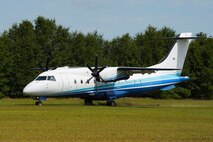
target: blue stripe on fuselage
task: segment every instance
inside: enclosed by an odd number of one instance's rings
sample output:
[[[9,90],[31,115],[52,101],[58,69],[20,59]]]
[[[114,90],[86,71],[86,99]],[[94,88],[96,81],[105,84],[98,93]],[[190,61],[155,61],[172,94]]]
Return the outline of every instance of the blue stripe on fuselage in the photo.
[[[96,95],[101,94],[103,94],[103,92],[111,92],[113,91],[115,95],[119,93],[118,97],[122,97],[121,93],[119,92],[123,91],[125,92],[124,95],[128,93],[141,92],[141,93],[145,92],[149,92],[157,90],[163,88],[163,87],[178,83],[185,81],[189,79],[188,77],[181,77],[178,75],[174,75],[174,74],[172,75],[165,75],[147,78],[143,79],[145,78],[134,80],[128,80],[124,82],[119,82],[107,84],[102,84],[95,87],[84,88],[80,89],[72,90],[60,93],[61,94],[57,94],[61,96],[64,95],[68,95],[85,94],[89,94],[96,93]]]

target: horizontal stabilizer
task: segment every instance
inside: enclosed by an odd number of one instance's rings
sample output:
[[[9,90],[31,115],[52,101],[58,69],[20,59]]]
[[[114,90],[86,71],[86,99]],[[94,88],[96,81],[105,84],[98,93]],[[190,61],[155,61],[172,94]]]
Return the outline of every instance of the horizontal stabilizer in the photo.
[[[184,39],[197,39],[201,38],[196,36],[193,36],[189,37],[168,37],[164,39],[178,39],[176,40],[181,39],[179,40]]]

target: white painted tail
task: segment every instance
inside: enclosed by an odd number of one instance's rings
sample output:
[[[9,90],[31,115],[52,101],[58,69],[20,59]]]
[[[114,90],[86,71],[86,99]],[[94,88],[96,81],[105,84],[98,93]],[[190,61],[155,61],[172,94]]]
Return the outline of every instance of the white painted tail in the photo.
[[[192,33],[181,33],[169,54],[164,61],[158,64],[152,66],[149,68],[174,68],[181,69],[174,72],[178,73],[182,73],[181,72],[183,68],[184,63],[188,49],[190,42],[191,44],[192,39],[189,37],[192,37]]]

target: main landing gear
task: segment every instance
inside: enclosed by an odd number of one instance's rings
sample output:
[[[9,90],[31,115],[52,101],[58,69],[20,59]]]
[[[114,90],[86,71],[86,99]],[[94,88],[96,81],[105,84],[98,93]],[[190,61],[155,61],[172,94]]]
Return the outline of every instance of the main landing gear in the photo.
[[[116,106],[116,105],[115,101],[109,100],[107,100],[107,106]]]
[[[84,102],[85,105],[93,105],[93,101],[89,99],[85,99]]]
[[[107,100],[107,106],[116,106],[116,102],[112,100]],[[89,99],[85,99],[84,102],[85,105],[89,105],[89,106],[93,105],[93,101]]]

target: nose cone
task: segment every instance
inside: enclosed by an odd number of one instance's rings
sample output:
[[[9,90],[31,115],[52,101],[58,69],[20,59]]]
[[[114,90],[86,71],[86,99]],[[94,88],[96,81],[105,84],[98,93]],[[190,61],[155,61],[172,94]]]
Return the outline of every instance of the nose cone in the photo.
[[[33,95],[35,93],[34,90],[30,84],[29,84],[23,89],[23,93],[27,95]]]
[[[44,90],[43,89],[38,87],[38,85],[34,82],[29,83],[23,90],[23,93],[30,96],[40,96]]]

